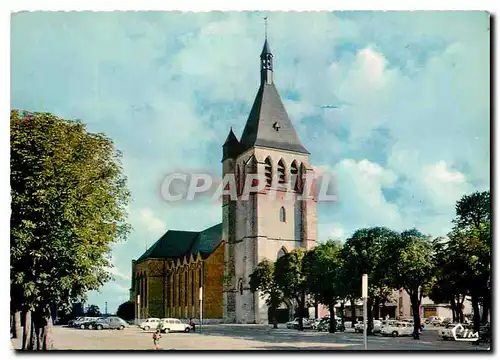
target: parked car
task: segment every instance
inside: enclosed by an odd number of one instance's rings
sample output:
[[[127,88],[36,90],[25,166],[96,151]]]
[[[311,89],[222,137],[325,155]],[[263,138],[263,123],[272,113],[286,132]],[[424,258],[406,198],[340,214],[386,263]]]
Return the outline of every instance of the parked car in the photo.
[[[166,319],[161,319],[160,328],[161,332],[167,333],[172,332],[189,332],[191,331],[191,327],[189,324],[183,323],[178,319],[172,318],[164,318]]]
[[[84,317],[78,317],[78,318],[68,321],[68,322],[67,326],[70,327],[74,327],[76,323],[77,323],[84,320]]]
[[[88,324],[100,318],[97,317],[84,317],[84,318],[78,321],[75,321],[73,326],[77,328],[83,329],[88,328]]]
[[[386,325],[381,328],[381,334],[384,335],[390,335],[394,337],[403,336],[409,336],[413,335],[413,325],[408,322],[394,322],[396,323],[388,324]]]
[[[159,318],[149,318],[140,324],[140,328],[146,331],[150,330],[151,329],[156,329],[159,325],[161,321]]]
[[[295,319],[286,323],[286,327],[289,329],[293,329],[298,328],[298,318],[295,318]]]
[[[87,328],[90,329],[102,330],[103,329],[115,329],[122,330],[126,328],[124,327],[128,327],[128,323],[122,319],[118,317],[114,316],[109,316],[111,317],[101,318],[87,323]]]
[[[436,317],[429,323],[433,326],[440,326],[443,321],[443,319],[444,318]]]

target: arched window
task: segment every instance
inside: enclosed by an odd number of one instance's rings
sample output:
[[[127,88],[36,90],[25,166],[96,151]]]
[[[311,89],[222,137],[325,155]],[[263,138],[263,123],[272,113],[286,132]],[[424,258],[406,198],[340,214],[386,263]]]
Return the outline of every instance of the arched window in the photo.
[[[294,160],[291,165],[290,169],[291,181],[292,189],[296,190],[297,189],[298,173],[298,169],[297,162]]]
[[[280,161],[279,160],[277,170],[278,172],[278,182],[281,184],[285,183],[286,178],[285,175],[285,167],[284,162],[281,158]]]
[[[144,284],[144,307],[147,307],[148,297],[147,298],[148,292],[148,281],[147,276],[145,273]]]
[[[241,296],[242,294],[243,296],[243,281],[244,280],[240,279],[238,284],[238,288]]]
[[[181,306],[182,302],[181,291],[181,274],[179,269],[178,278],[178,296],[177,303],[178,301],[178,306]]]
[[[282,207],[280,209],[280,222],[286,222],[286,214],[285,209],[286,208]]]
[[[285,248],[283,246],[279,251],[277,256],[277,260],[278,259],[284,256],[287,252]]]
[[[270,157],[267,157],[265,161],[265,170],[266,186],[270,187],[272,184],[272,165]]]
[[[188,272],[186,268],[184,275],[185,275],[184,278],[185,285],[184,283],[185,293],[184,299],[185,301],[185,306],[189,305],[188,304],[189,287],[188,278]]]
[[[194,301],[196,292],[196,286],[195,271],[193,268],[191,271],[192,286],[191,289],[192,294],[191,299],[191,303],[192,307],[194,305]]]

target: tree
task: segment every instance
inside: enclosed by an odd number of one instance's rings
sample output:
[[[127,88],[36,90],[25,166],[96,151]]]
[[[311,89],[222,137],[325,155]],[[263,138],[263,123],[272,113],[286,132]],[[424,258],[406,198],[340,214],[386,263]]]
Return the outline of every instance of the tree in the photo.
[[[306,276],[303,270],[303,259],[306,252],[302,249],[296,249],[284,255],[276,261],[275,272],[276,284],[286,298],[293,299],[297,302],[299,309],[298,318],[299,316],[299,330],[303,330],[303,324],[304,310],[306,302],[306,293],[307,289]]]
[[[96,290],[111,277],[107,270],[110,265],[109,254],[113,243],[126,237],[131,227],[126,222],[126,208],[130,195],[126,187],[126,178],[122,175],[121,154],[114,147],[113,142],[102,134],[89,133],[81,122],[65,120],[48,113],[32,113],[13,110],[11,114],[11,237],[10,241],[11,285],[11,312],[24,312],[23,349],[50,349],[52,345],[50,308],[55,307],[67,311],[71,309],[72,303],[85,300],[86,291]]]
[[[471,292],[472,303],[474,308],[475,328],[479,330],[479,324],[480,320],[487,321],[490,308],[491,301],[491,230],[490,226],[491,220],[491,200],[490,191],[484,191],[482,192],[475,192],[469,195],[464,195],[456,204],[456,216],[453,221],[455,225],[451,235],[451,237],[462,239],[462,247],[466,249],[470,248],[478,251],[478,253],[474,254],[479,262],[484,265],[481,269],[482,273],[479,274],[477,264],[470,264],[475,268],[470,270],[474,272],[473,288]],[[481,299],[483,303],[483,310],[482,319],[479,319],[479,308],[477,304]],[[467,236],[470,236],[471,244],[466,245]],[[469,251],[464,254],[471,254]]]
[[[259,291],[261,296],[265,298],[266,304],[271,309],[273,328],[278,328],[276,313],[277,309],[283,301],[283,294],[279,287],[277,286],[275,274],[275,268],[274,263],[266,259],[259,263],[250,275],[250,286],[252,292]]]
[[[86,311],[86,316],[91,317],[97,317],[101,316],[101,313],[99,307],[96,305],[93,304],[89,306]]]
[[[127,301],[121,304],[120,304],[116,312],[117,316],[125,320],[133,320],[135,317],[135,303],[132,301]]]
[[[346,271],[344,277],[349,277],[348,286],[350,292],[359,298],[361,290],[361,279],[363,274],[367,274],[369,287],[368,292],[367,306],[368,310],[367,329],[368,334],[372,334],[373,324],[373,315],[372,308],[374,303],[379,307],[380,297],[385,298],[388,286],[387,271],[388,265],[385,244],[398,237],[397,233],[385,227],[372,227],[358,230],[345,242],[343,254]],[[355,300],[353,295],[351,301]]]
[[[405,231],[398,237],[393,239],[387,243],[387,249],[388,263],[393,265],[388,267],[388,275],[389,280],[395,288],[404,288],[410,297],[414,322],[414,338],[418,339],[421,326],[420,315],[420,306],[425,288],[429,285],[433,278],[435,273],[435,264],[432,244],[430,239],[415,229]]]
[[[343,246],[338,242],[330,240],[327,242],[319,245],[305,254],[303,261],[303,271],[306,275],[306,281],[307,291],[314,296],[320,302],[328,306],[330,314],[329,332],[333,333],[336,329],[334,314],[334,307],[336,303],[341,297],[343,293],[342,286],[340,281],[342,264],[341,251]]]
[[[491,232],[489,223],[485,223],[480,225],[479,229],[471,228],[464,230],[455,229],[449,234],[450,240],[450,251],[460,255],[460,271],[454,274],[462,283],[466,284],[469,293],[471,297],[472,306],[474,311],[473,318],[475,331],[479,330],[481,320],[480,315],[479,303],[482,297],[484,309],[483,312],[487,316],[489,300],[491,290],[489,286],[491,267]]]

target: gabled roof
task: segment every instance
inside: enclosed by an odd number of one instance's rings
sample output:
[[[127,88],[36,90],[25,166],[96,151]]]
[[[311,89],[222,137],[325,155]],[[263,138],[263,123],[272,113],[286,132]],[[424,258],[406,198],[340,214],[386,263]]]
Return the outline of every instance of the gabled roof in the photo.
[[[179,259],[185,256],[196,256],[199,252],[204,259],[209,256],[217,247],[222,241],[222,224],[218,224],[200,232],[186,231],[169,230],[149,248],[146,251],[137,261],[141,261],[149,258],[162,259]]]
[[[260,87],[258,91],[240,141],[242,152],[254,146],[260,146],[309,154],[301,143],[274,84],[263,83]]]

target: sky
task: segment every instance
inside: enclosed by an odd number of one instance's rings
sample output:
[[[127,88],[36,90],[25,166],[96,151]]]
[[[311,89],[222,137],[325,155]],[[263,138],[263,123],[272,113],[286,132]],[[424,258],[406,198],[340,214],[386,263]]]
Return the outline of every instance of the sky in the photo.
[[[129,297],[131,260],[137,258],[168,229],[201,230],[222,221],[220,205],[209,201],[172,204],[161,198],[159,188],[166,175],[177,170],[221,173],[222,146],[231,125],[239,138],[259,86],[259,57],[264,39],[264,16],[268,15],[268,40],[274,56],[274,79],[286,108],[303,144],[311,154],[309,159],[318,172],[326,171],[335,174],[338,202],[318,204],[319,241],[348,238],[356,229],[373,226],[386,226],[396,230],[414,228],[436,237],[446,235],[451,228],[455,203],[463,194],[490,189],[490,21],[487,12],[345,12],[297,12],[220,12],[200,13],[160,12],[58,13],[40,12],[15,14],[12,18],[11,51],[11,108],[49,112],[65,118],[82,120],[91,132],[105,132],[123,154],[123,164],[132,196],[128,219],[133,228],[128,240],[114,245],[112,256],[114,280],[89,295],[88,303],[112,312]]]

